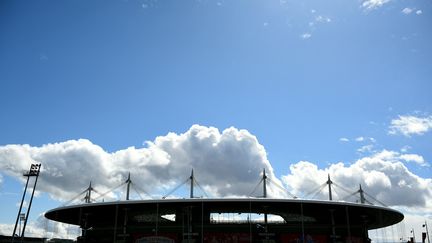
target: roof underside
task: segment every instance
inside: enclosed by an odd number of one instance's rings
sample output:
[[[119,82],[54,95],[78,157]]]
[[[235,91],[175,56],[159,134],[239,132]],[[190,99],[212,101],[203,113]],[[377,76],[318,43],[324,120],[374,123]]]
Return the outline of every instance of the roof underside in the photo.
[[[403,214],[395,210],[383,207],[342,202],[282,199],[174,199],[166,199],[164,200],[122,201],[117,202],[86,204],[63,207],[48,211],[45,215],[48,219],[70,224],[81,225],[85,217],[87,225],[100,225],[107,222],[112,223],[115,215],[127,211],[128,215],[147,214],[159,215],[168,214],[174,214],[178,215],[186,208],[195,209],[195,214],[200,214],[204,218],[208,217],[212,213],[224,213],[267,214],[278,215],[288,222],[303,221],[310,224],[328,224],[332,213],[336,223],[344,224],[359,225],[366,224],[369,229],[380,228],[395,224],[403,220]],[[305,220],[306,218],[314,220]]]

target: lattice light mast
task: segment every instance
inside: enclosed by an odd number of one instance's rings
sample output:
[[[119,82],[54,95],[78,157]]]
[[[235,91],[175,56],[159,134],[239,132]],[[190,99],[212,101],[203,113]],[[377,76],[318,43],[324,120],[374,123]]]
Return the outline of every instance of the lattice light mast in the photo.
[[[12,242],[14,242],[14,239],[16,235],[16,231],[18,223],[19,222],[23,204],[24,203],[27,190],[30,178],[31,177],[35,177],[35,181],[28,208],[24,218],[24,224],[21,232],[20,233],[21,238],[21,242],[23,241],[25,233],[25,230],[31,207],[39,175],[41,166],[41,164],[31,164],[30,170],[22,176],[27,176],[27,179],[23,194],[19,209],[16,220],[12,236]]]

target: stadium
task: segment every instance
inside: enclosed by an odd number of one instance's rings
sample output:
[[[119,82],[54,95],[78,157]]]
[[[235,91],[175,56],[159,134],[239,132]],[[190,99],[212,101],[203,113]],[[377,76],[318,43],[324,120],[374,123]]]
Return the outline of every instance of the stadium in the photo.
[[[239,242],[282,242],[293,243],[306,242],[310,243],[343,242],[354,243],[369,242],[368,230],[378,229],[396,224],[403,220],[403,214],[387,207],[367,204],[362,191],[360,202],[344,202],[331,200],[331,179],[327,183],[329,187],[329,200],[277,199],[266,197],[266,177],[264,171],[262,180],[263,188],[263,196],[259,198],[194,198],[193,193],[194,180],[192,172],[191,178],[190,198],[151,199],[145,200],[129,200],[129,193],[130,177],[126,183],[128,183],[127,200],[112,202],[104,202],[90,203],[91,185],[86,193],[87,203],[56,208],[46,212],[45,217],[51,220],[79,226],[82,230],[82,234],[78,238],[78,242],[113,242],[130,243],[165,242]]]

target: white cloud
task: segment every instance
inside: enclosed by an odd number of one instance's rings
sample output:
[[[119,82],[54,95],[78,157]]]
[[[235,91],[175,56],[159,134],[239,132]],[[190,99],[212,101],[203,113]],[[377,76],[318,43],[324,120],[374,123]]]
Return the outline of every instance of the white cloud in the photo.
[[[422,14],[422,10],[416,10],[416,8],[411,8],[407,7],[405,8],[401,11],[403,14],[408,15],[412,13],[415,13],[416,15],[420,15]]]
[[[361,147],[362,148],[357,149],[357,152],[363,153],[367,153],[374,152],[373,148],[375,147],[372,145],[365,145]]]
[[[259,176],[264,167],[267,172],[269,178],[278,181],[268,160],[265,149],[252,134],[245,130],[240,130],[232,127],[220,132],[217,128],[194,125],[186,132],[182,134],[170,133],[147,142],[147,147],[141,148],[132,147],[110,153],[106,152],[99,146],[85,139],[73,140],[36,147],[28,145],[12,145],[0,146],[0,170],[21,180],[23,171],[28,169],[31,162],[42,162],[42,169],[38,184],[38,190],[49,193],[53,198],[65,200],[71,199],[86,188],[90,180],[100,193],[121,184],[126,179],[127,173],[131,172],[133,182],[147,192],[153,195],[164,193],[186,179],[193,167],[197,179],[201,186],[212,192],[213,196],[228,196],[232,195],[247,196],[260,180]],[[269,188],[269,196],[275,196],[281,193],[275,189]]]
[[[362,7],[368,10],[371,10],[376,9],[380,7],[389,2],[391,1],[389,0],[366,0],[362,2]]]
[[[329,23],[332,21],[331,18],[323,15],[317,14],[317,11],[313,9],[311,11],[312,17],[313,18],[309,20],[308,25],[308,30],[306,31],[301,35],[299,36],[303,39],[308,39],[312,37],[312,33],[321,25]]]
[[[393,119],[389,128],[389,134],[401,134],[405,136],[416,135],[422,135],[432,129],[432,116],[427,117],[405,116],[400,116],[396,119]]]
[[[376,139],[372,137],[365,137],[361,136],[356,138],[355,137],[355,141],[360,142],[371,141],[369,142],[375,143],[376,141]]]
[[[302,39],[307,39],[311,38],[312,35],[309,33],[305,33],[300,36]]]
[[[343,137],[339,139],[339,141],[343,142],[347,142],[351,141],[347,138]]]
[[[316,22],[323,23],[327,23],[331,22],[331,19],[329,17],[325,17],[325,16],[320,15],[316,17],[315,20]]]
[[[404,146],[399,150],[403,153],[409,152],[408,151],[412,148],[410,146],[406,145]]]
[[[401,157],[399,158],[408,162],[412,162],[416,163],[421,166],[430,166],[424,159],[422,156],[415,154],[403,154],[398,157]]]
[[[405,8],[401,11],[404,15],[405,14],[408,15],[412,13],[415,9],[414,9],[407,7]]]
[[[411,155],[402,155],[397,152],[384,150],[370,156],[364,157],[347,167],[342,163],[331,164],[326,168],[321,169],[311,162],[305,161],[301,161],[290,166],[290,173],[282,177],[282,181],[291,189],[293,194],[300,195],[310,192],[324,183],[327,179],[327,174],[330,174],[332,179],[335,183],[353,191],[357,190],[359,184],[362,184],[364,190],[378,200],[390,206],[400,206],[420,208],[425,212],[432,213],[432,179],[428,178],[422,178],[409,171],[402,161],[408,159],[419,159],[415,156]],[[340,200],[348,194],[336,188],[335,191]],[[327,198],[327,191],[323,190],[317,196],[317,198]]]

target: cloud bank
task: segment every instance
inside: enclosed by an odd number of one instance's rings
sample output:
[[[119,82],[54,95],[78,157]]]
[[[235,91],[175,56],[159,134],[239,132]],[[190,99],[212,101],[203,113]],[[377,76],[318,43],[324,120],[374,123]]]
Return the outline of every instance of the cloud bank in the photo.
[[[0,147],[0,168],[2,172],[23,180],[22,172],[29,168],[30,163],[39,162],[43,165],[38,190],[49,194],[52,198],[65,201],[69,200],[87,188],[89,181],[101,192],[105,192],[125,181],[129,171],[135,185],[154,196],[163,196],[177,185],[186,180],[193,167],[197,181],[207,194],[214,197],[249,196],[260,180],[261,169],[266,169],[269,178],[276,183],[282,183],[274,174],[273,168],[267,158],[265,149],[258,141],[256,137],[247,131],[231,127],[221,132],[217,128],[194,125],[187,132],[180,134],[172,133],[158,137],[153,141],[146,142],[147,146],[140,148],[131,147],[110,153],[86,139],[73,140],[36,147],[28,145],[8,145]],[[329,173],[335,182],[354,191],[361,182],[365,191],[380,201],[392,206],[425,207],[428,201],[432,201],[432,180],[419,177],[408,170],[406,164],[415,164],[419,166],[430,166],[421,155],[384,150],[379,152],[373,151],[371,155],[362,158],[348,166],[342,163],[335,163],[321,169],[313,163],[306,161],[290,164],[289,173],[281,178],[292,194],[301,196],[325,182]],[[290,197],[285,193],[270,183],[268,193],[269,197]],[[260,187],[252,196],[261,195]],[[325,198],[327,193],[323,191],[318,197]]]
[[[54,199],[65,200],[70,199],[85,189],[88,185],[89,181],[93,181],[93,186],[103,192],[120,184],[126,180],[126,176],[130,171],[133,182],[143,190],[154,195],[162,194],[188,178],[192,167],[195,172],[196,178],[205,191],[213,196],[247,196],[259,181],[262,170],[266,169],[268,176],[274,180],[278,181],[268,160],[264,148],[253,135],[247,131],[234,128],[229,128],[221,132],[217,128],[194,125],[186,132],[182,134],[169,133],[165,136],[158,137],[153,141],[148,141],[146,147],[142,148],[131,147],[111,153],[106,152],[99,146],[86,139],[73,140],[36,147],[28,145],[8,145],[0,147],[0,170],[12,176],[22,179],[22,172],[28,169],[30,164],[36,162],[42,163],[42,168],[38,190],[49,193]],[[279,192],[270,190],[269,195],[275,195]]]

